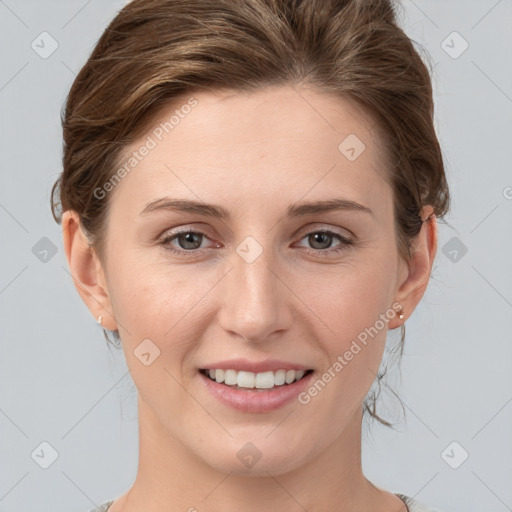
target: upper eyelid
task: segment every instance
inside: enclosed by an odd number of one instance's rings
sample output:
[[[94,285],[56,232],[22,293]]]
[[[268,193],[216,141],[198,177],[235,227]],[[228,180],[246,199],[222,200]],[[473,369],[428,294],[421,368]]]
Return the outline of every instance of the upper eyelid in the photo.
[[[351,238],[355,239],[356,237],[352,231],[346,228],[329,226],[321,223],[311,223],[314,225],[311,225],[297,229],[293,235],[294,237],[303,232],[306,234],[319,231],[329,231],[342,236],[346,236],[344,232]],[[197,232],[208,235],[209,228],[197,227],[193,225],[189,227],[182,227],[170,228],[164,231],[158,238],[166,237],[183,233],[193,232]],[[341,229],[341,233],[337,231]],[[173,232],[174,228],[177,230]]]

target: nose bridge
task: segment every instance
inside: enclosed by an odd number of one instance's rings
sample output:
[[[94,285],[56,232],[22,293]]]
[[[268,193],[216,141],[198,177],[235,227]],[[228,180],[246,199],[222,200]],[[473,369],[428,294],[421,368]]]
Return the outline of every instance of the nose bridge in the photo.
[[[291,316],[288,311],[288,307],[285,290],[277,277],[277,265],[271,245],[271,237],[262,237],[257,241],[255,237],[249,236],[236,246],[232,256],[232,270],[228,275],[226,294],[223,303],[221,318],[222,325],[225,330],[238,334],[248,341],[262,341],[275,331],[287,328]]]

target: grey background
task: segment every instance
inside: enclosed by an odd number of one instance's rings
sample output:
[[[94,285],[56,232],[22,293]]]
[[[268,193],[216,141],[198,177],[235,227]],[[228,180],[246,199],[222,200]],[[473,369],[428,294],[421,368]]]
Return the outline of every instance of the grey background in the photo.
[[[510,330],[512,315],[512,158],[510,153],[512,101],[512,2],[508,0],[450,1],[404,0],[403,25],[408,35],[427,49],[434,69],[436,121],[453,198],[449,226],[440,225],[439,248],[430,285],[422,302],[407,323],[406,347],[401,366],[387,381],[404,402],[406,415],[394,431],[375,424],[363,434],[363,466],[367,477],[380,487],[414,496],[426,505],[448,512],[512,511],[512,347]],[[1,336],[0,387],[0,511],[85,511],[128,490],[136,474],[137,460],[136,394],[122,355],[108,349],[100,329],[74,289],[63,250],[60,227],[52,220],[49,207],[49,191],[61,168],[60,111],[75,74],[83,64],[97,39],[123,2],[119,0],[28,1],[0,0],[0,144],[1,166],[0,213],[2,247],[0,277]],[[45,60],[30,46],[46,30],[58,43],[58,49]],[[384,386],[380,411],[399,412],[391,392]],[[45,440],[59,455],[47,470],[39,466],[51,451],[43,446],[44,457],[37,457]],[[455,30],[470,44],[465,53],[453,58],[463,47],[463,40],[449,36]],[[445,462],[460,463],[462,450],[468,451],[469,458],[455,470]],[[444,451],[455,440],[459,446]]]

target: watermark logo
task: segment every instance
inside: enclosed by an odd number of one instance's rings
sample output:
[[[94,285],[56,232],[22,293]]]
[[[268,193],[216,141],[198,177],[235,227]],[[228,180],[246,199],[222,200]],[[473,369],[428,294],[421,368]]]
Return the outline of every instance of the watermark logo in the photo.
[[[262,454],[260,450],[252,443],[248,442],[237,452],[237,457],[246,467],[251,468],[262,458]]]
[[[58,49],[59,45],[58,43],[48,32],[44,31],[37,36],[31,43],[31,48],[43,59],[47,59]]]
[[[46,263],[50,261],[54,257],[57,252],[57,247],[50,239],[46,237],[42,237],[32,248],[32,252],[42,263]]]
[[[253,262],[262,254],[263,250],[262,246],[252,237],[248,236],[237,246],[236,250],[237,254],[249,264]]]
[[[160,350],[156,344],[152,340],[148,339],[144,339],[134,350],[134,355],[146,366],[151,365],[160,355]]]
[[[57,459],[59,455],[57,451],[51,444],[46,441],[43,441],[32,451],[31,456],[34,461],[43,469],[48,469]]]
[[[453,30],[441,43],[441,48],[453,59],[457,59],[469,48],[469,44],[459,32]]]
[[[354,161],[365,151],[366,147],[364,143],[354,134],[350,134],[339,144],[338,149],[349,161]]]
[[[456,441],[452,441],[441,453],[441,458],[453,469],[457,469],[469,458],[469,454],[461,444]]]
[[[456,237],[452,237],[442,248],[443,254],[453,263],[457,263],[468,253],[468,248],[460,239]]]

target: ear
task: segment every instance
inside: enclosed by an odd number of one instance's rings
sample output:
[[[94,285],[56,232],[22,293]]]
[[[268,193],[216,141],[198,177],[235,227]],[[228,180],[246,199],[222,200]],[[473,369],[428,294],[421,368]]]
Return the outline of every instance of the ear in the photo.
[[[87,238],[82,229],[79,215],[74,210],[68,210],[63,213],[62,218],[63,240],[66,257],[73,281],[79,294],[95,319],[102,315],[102,325],[105,329],[112,330],[117,329],[117,324],[114,316],[103,269],[100,261],[94,249],[90,246]]]
[[[402,260],[402,266],[403,270],[400,276],[400,280],[397,285],[398,289],[396,293],[396,301],[402,305],[404,316],[403,320],[399,320],[397,315],[393,325],[390,321],[390,328],[399,327],[412,313],[423,296],[428,285],[433,264],[437,249],[437,241],[438,237],[437,224],[437,220],[433,212],[433,207],[429,205],[424,207],[421,213],[421,217],[424,221],[420,231],[414,241],[411,248],[411,259],[410,264]]]

